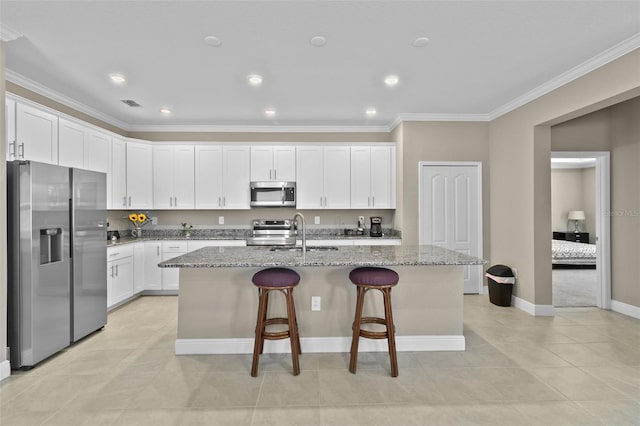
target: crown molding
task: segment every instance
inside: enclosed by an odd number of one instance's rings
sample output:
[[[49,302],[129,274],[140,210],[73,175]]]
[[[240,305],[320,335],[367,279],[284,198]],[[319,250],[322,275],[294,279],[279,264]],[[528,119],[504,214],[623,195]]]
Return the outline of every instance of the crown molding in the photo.
[[[129,132],[130,125],[111,116],[104,113],[79,102],[28,78],[7,68],[5,71],[6,80],[45,97],[97,119]]]
[[[580,64],[517,98],[492,111],[487,115],[490,121],[510,112],[542,96],[587,74],[631,52],[640,48],[640,32]]]
[[[0,40],[7,42],[14,40],[18,38],[22,37],[22,34],[15,30],[9,27],[5,24],[3,24],[0,28]]]
[[[136,132],[218,132],[241,133],[364,133],[368,132],[375,133],[389,133],[389,126],[378,126],[320,125],[134,125],[129,127],[129,131]]]
[[[468,114],[446,113],[399,113],[389,126],[391,131],[401,123],[407,121],[422,121],[427,122],[450,121],[473,121],[478,122],[489,121],[489,118],[487,114]]]

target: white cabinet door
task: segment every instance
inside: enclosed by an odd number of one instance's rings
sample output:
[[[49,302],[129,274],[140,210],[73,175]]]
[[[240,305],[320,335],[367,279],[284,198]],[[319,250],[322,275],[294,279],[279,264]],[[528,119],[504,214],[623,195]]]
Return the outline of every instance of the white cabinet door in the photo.
[[[59,143],[58,158],[58,164],[68,167],[85,168],[85,147],[88,131],[87,127],[72,121],[67,120],[63,118],[59,118],[58,123],[58,139]]]
[[[198,209],[218,209],[222,207],[222,146],[218,146],[214,145],[210,146],[203,145],[195,147],[195,207]]]
[[[351,208],[365,209],[371,207],[371,146],[351,146],[351,157],[350,161],[351,165]]]
[[[174,164],[173,168],[174,186],[174,208],[185,209],[193,209],[195,206],[195,174],[194,145],[181,145],[174,148]]]
[[[250,149],[250,181],[268,181],[272,180],[273,170],[273,147],[269,146],[252,146]]]
[[[188,242],[184,241],[162,241],[162,261],[168,260],[186,253],[188,248]],[[179,290],[179,268],[161,268],[162,280],[162,290]]]
[[[190,209],[194,207],[194,149],[193,145],[176,146],[168,145],[153,146],[153,204],[155,209]]]
[[[10,99],[5,98],[5,111],[6,133],[6,144],[7,142],[6,151],[6,161],[12,161],[16,159],[16,150],[17,146],[16,141],[16,102]]]
[[[173,161],[173,149],[170,145],[153,146],[153,205],[155,209],[166,209],[173,208],[174,196]]]
[[[17,103],[16,112],[16,119],[17,159],[24,159],[53,164],[58,164],[58,117],[54,115],[36,108],[21,103]]]
[[[324,208],[339,209],[346,209],[350,208],[350,146],[332,146],[324,148]]]
[[[250,191],[249,187],[250,181],[250,151],[248,146],[223,146],[223,162],[222,166],[223,172],[222,183],[223,181],[222,208],[227,209],[250,209]]]
[[[141,292],[145,289],[145,242],[139,242],[135,243],[134,242],[133,253],[134,273],[133,278],[133,291],[135,295]]]
[[[295,146],[273,146],[273,181],[296,181],[296,150]]]
[[[371,208],[396,208],[395,197],[395,187],[396,183],[395,174],[395,148],[388,146],[373,146],[371,149]]]
[[[158,241],[156,242],[145,242],[144,245],[144,290],[162,290],[162,269],[157,266],[162,260],[162,243]]]
[[[85,147],[85,169],[106,173],[109,173],[111,136],[109,135],[95,130],[89,129],[86,140]]]
[[[110,269],[108,266],[108,271],[110,271],[112,275],[111,296],[111,304],[109,306],[119,303],[133,296],[133,257],[128,257],[120,260],[111,262]]]
[[[127,141],[126,157],[127,209],[149,209],[153,207],[153,202],[152,181],[153,177],[152,164],[152,149],[150,145],[142,143]]]
[[[109,197],[109,184],[107,185],[108,205],[109,209],[127,209],[126,153],[126,142],[122,139],[114,137],[112,141],[111,148],[110,169],[108,179],[111,183],[111,194]]]
[[[296,205],[298,209],[317,209],[323,207],[324,195],[324,183],[323,150],[323,146],[298,146],[296,156],[296,186]]]

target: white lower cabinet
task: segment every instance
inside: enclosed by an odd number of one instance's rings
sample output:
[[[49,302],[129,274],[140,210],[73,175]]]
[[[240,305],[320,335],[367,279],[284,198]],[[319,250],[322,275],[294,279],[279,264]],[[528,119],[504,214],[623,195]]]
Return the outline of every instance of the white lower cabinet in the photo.
[[[133,244],[134,273],[133,284],[133,288],[134,294],[141,293],[145,288],[145,242],[138,242]]]
[[[133,286],[134,276],[133,249],[132,245],[124,245],[115,247],[108,247],[107,252],[107,307],[110,308],[119,303],[131,297],[134,293]]]
[[[157,266],[162,260],[162,241],[144,242],[144,290],[162,290],[162,269]]]
[[[162,241],[162,261],[168,260],[186,253],[188,241]],[[162,290],[179,290],[179,268],[161,268],[162,282]]]

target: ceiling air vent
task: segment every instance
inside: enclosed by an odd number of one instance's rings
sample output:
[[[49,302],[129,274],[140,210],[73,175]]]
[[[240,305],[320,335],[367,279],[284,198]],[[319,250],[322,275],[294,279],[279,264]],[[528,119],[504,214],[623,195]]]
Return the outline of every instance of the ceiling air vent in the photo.
[[[136,101],[128,99],[123,99],[125,100],[121,100],[122,102],[131,107],[141,107],[141,105],[136,102]]]

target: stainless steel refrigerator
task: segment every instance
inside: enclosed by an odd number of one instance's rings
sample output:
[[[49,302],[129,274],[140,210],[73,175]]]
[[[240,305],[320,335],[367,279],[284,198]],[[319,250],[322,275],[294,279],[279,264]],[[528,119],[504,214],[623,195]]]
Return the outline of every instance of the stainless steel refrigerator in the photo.
[[[31,367],[74,342],[106,325],[107,305],[106,223],[106,175],[102,173],[28,161],[7,162],[8,278],[8,332],[11,368]]]

